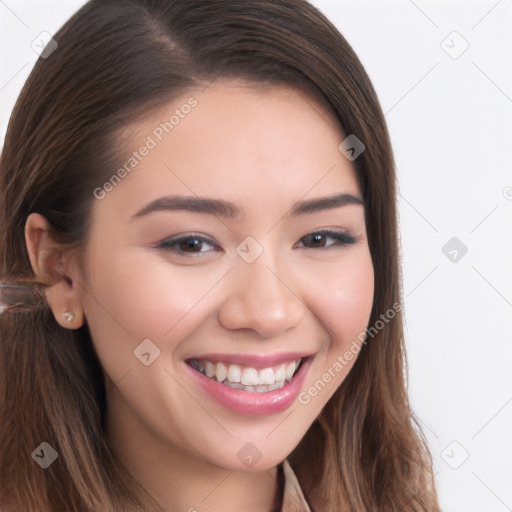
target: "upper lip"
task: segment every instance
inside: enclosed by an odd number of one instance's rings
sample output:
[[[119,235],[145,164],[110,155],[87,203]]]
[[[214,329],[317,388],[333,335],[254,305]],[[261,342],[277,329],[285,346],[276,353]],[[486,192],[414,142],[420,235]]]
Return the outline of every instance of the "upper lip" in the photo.
[[[187,361],[198,360],[205,360],[213,362],[220,362],[236,364],[242,366],[257,368],[263,368],[275,366],[284,363],[288,363],[300,359],[308,358],[314,354],[309,353],[298,352],[286,352],[288,353],[266,354],[231,354],[211,353],[186,359]]]

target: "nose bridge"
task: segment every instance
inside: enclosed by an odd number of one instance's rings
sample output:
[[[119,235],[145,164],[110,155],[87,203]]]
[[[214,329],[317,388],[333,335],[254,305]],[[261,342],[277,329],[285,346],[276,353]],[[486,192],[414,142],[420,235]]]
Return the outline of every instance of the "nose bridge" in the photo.
[[[284,266],[278,264],[278,260],[270,249],[266,248],[255,260],[249,263],[241,257],[235,261],[235,268],[230,277],[231,281],[226,300],[223,304],[218,317],[225,328],[232,329],[248,328],[255,330],[265,337],[274,336],[298,325],[302,320],[304,313],[304,305],[301,299],[294,290],[294,284],[289,276],[281,270]]]

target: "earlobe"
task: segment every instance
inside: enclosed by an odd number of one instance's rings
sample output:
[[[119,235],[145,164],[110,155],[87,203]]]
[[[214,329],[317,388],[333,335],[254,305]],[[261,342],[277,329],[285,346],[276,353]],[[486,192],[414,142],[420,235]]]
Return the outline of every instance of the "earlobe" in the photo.
[[[51,308],[56,320],[63,328],[76,329],[83,325],[83,315],[79,293],[80,286],[76,279],[70,274],[65,264],[68,260],[67,255],[51,238],[48,221],[41,215],[37,213],[32,213],[28,216],[25,226],[25,241],[32,268],[37,280],[47,285],[45,291],[46,299]]]
[[[83,325],[84,321],[82,310],[81,308],[78,308],[78,311],[67,311],[60,313],[60,317],[57,316],[54,310],[54,315],[59,324],[66,328],[71,329],[77,329]]]

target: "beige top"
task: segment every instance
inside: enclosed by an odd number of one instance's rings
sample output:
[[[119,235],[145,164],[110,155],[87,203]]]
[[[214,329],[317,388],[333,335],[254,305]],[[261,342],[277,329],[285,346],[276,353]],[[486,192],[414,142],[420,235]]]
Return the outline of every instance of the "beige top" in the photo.
[[[284,460],[282,465],[284,481],[283,503],[280,512],[312,512],[304,496],[296,476],[291,466],[287,460]]]

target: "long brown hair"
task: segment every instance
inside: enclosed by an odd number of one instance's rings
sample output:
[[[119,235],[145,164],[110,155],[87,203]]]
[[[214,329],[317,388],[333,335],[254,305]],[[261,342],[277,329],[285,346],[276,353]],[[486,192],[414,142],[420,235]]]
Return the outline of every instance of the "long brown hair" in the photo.
[[[370,326],[395,305],[395,316],[365,342],[353,368],[289,458],[313,511],[439,512],[429,450],[409,405],[406,384],[406,366],[401,309],[401,282],[398,244],[394,161],[384,117],[370,80],[350,45],[326,17],[304,0],[90,0],[54,36],[59,48],[38,60],[19,97],[11,117],[0,162],[1,219],[0,280],[6,282],[34,278],[24,239],[24,224],[29,213],[38,212],[48,220],[54,241],[64,249],[82,250],[87,242],[95,188],[105,183],[120,161],[121,136],[132,122],[199,84],[206,85],[218,77],[241,78],[254,83],[288,84],[307,91],[331,110],[345,135],[355,134],[367,147],[354,163],[364,203],[369,244],[375,272],[375,291]],[[110,448],[103,429],[106,410],[106,392],[102,371],[86,325],[76,331],[60,327],[44,300],[41,307],[23,311],[8,307],[0,317],[0,508],[3,512],[106,511],[161,510],[123,468]],[[58,460],[43,472],[30,455],[44,441],[58,452]]]

